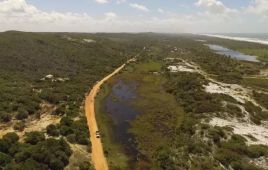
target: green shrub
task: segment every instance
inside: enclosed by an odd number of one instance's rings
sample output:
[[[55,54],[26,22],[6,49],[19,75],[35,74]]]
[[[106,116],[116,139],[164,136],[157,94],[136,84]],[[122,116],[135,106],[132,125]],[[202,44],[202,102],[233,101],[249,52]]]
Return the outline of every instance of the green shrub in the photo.
[[[25,134],[25,139],[24,139],[26,143],[28,143],[34,145],[41,141],[44,141],[45,139],[45,137],[43,133],[41,132],[33,131],[35,132],[30,132]]]
[[[6,123],[10,121],[12,117],[11,118],[11,114],[10,114],[3,112],[1,113],[0,114],[0,122],[5,122]]]
[[[70,134],[68,135],[67,136],[67,140],[71,143],[76,143],[76,135],[74,134]]]
[[[10,149],[10,144],[5,140],[4,139],[0,139],[0,152],[8,153],[9,147]]]
[[[4,153],[0,152],[0,167],[4,167],[5,166],[9,163],[11,162],[12,158],[12,157]]]
[[[79,170],[93,170],[93,169],[90,163],[88,162],[83,162],[79,164]]]
[[[31,153],[29,151],[23,150],[25,151],[19,152],[17,154],[16,153],[14,157],[16,162],[17,163],[24,162],[25,161],[29,158],[31,157]]]
[[[70,134],[73,134],[74,133],[74,129],[72,129],[72,128],[65,125],[61,126],[60,127],[60,134],[64,136],[66,136]]]
[[[61,160],[54,158],[55,159],[51,159],[49,163],[49,167],[53,170],[63,170],[65,166],[64,165],[64,164]]]
[[[7,134],[3,136],[3,140],[4,140],[9,143],[12,144],[16,143],[19,139],[19,137],[16,133],[12,132],[11,133],[7,133]]]
[[[264,156],[268,156],[268,147],[263,145],[250,145],[248,148],[248,156],[252,158],[258,158]]]
[[[219,160],[223,165],[227,167],[233,162],[240,162],[241,158],[242,159],[240,154],[237,153],[230,150],[222,149],[218,149],[215,154],[215,159]]]
[[[23,108],[19,108],[18,113],[16,115],[16,119],[21,120],[28,118],[28,112]]]
[[[46,129],[48,135],[53,136],[59,136],[59,131],[56,125],[51,124],[47,126]]]
[[[77,143],[83,145],[88,145],[90,143],[88,137],[84,135],[77,135],[76,138]]]
[[[39,170],[44,169],[46,169],[45,166],[39,163],[31,158],[30,158],[25,161],[19,164],[17,164],[16,168],[13,169],[28,170],[36,170],[41,169]]]
[[[218,144],[221,140],[222,138],[226,138],[226,136],[222,128],[218,127],[214,127],[214,128],[209,129],[208,133],[209,137],[213,139],[213,142]]]
[[[19,122],[17,122],[14,126],[13,128],[14,130],[23,131],[25,127],[25,123],[21,121]]]
[[[53,114],[56,115],[63,115],[67,112],[66,111],[65,105],[60,105],[54,112],[53,110]]]

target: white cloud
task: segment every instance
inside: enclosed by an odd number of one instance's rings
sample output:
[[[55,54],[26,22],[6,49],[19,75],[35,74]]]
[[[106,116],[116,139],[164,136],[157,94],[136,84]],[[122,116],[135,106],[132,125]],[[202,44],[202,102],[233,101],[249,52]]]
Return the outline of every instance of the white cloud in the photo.
[[[144,16],[121,16],[109,11],[106,13],[93,17],[87,13],[60,12],[52,11],[44,11],[30,4],[25,0],[0,0],[0,31],[13,30],[48,32],[46,31],[75,32],[151,32],[149,31],[158,32],[267,32],[268,28],[268,15],[265,16],[267,9],[266,0],[256,0],[246,8],[242,9],[232,9],[227,7],[218,0],[205,1],[207,2],[198,0],[196,4],[198,6],[205,9],[205,11],[197,13],[187,14],[172,13],[159,8],[157,12],[165,12],[159,18],[148,15]],[[149,11],[149,9],[142,5],[138,5],[139,7],[143,6],[140,10],[145,11]],[[217,8],[223,8],[220,13],[212,13]],[[222,7],[215,7],[215,4],[219,6]]]
[[[220,1],[216,0],[199,0],[194,4],[197,6],[204,8],[210,12],[217,13],[221,13],[225,11],[226,9],[227,11],[227,9],[224,4]]]
[[[110,2],[107,0],[95,0],[96,2],[100,4],[104,4]]]
[[[0,13],[11,13],[9,12],[16,13],[24,13],[22,12],[29,13],[33,13],[37,12],[37,10],[34,6],[30,5],[29,5],[23,0],[3,0],[5,1],[0,1]]]
[[[131,3],[130,6],[134,8],[142,11],[149,12],[149,10],[146,6],[139,4],[135,3]]]
[[[121,4],[126,2],[126,0],[117,0],[116,2],[117,4]]]
[[[117,18],[117,14],[113,12],[107,12],[109,13],[105,13],[106,20],[113,20]]]
[[[162,9],[160,8],[159,7],[157,11],[162,14],[164,14],[166,12]]]
[[[247,7],[246,12],[257,14],[264,15],[268,16],[268,0],[254,0],[252,4],[248,6],[248,9]]]

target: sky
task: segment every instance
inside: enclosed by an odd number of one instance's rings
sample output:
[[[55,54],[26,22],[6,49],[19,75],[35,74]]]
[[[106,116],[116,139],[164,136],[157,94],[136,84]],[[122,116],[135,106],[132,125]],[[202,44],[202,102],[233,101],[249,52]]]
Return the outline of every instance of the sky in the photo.
[[[0,31],[15,30],[23,31],[46,32],[151,32],[174,33],[268,33],[268,0],[0,0]]]

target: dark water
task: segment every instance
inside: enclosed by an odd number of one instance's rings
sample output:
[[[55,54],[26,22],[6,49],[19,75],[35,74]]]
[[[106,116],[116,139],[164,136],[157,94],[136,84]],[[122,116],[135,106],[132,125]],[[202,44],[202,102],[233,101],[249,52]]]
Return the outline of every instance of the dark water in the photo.
[[[125,152],[130,158],[131,162],[135,161],[138,153],[137,154],[136,146],[133,139],[132,135],[128,133],[128,129],[130,128],[129,120],[130,121],[136,118],[136,117],[139,113],[131,104],[131,103],[137,96],[135,92],[135,90],[137,86],[137,84],[133,83],[127,83],[121,80],[118,80],[113,86],[111,92],[105,101],[105,112],[109,114],[115,124],[114,133],[113,132],[114,138],[115,140],[123,145]]]
[[[239,60],[241,60],[255,62],[259,62],[259,61],[256,56],[248,55],[241,53],[237,51],[232,50],[218,45],[208,44],[206,44],[207,46],[218,54],[222,55],[231,56],[229,57]]]

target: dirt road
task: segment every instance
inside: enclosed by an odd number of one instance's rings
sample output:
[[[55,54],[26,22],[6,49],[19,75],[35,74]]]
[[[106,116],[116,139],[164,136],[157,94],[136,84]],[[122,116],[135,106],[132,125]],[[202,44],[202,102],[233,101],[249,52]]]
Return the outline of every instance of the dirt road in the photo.
[[[94,104],[95,98],[102,84],[117,73],[122,69],[124,68],[126,64],[123,64],[123,65],[116,69],[115,71],[104,78],[95,85],[94,86],[90,92],[90,93],[86,98],[85,105],[85,109],[87,120],[88,125],[90,133],[90,138],[92,145],[92,158],[94,166],[96,170],[108,170],[108,166],[107,161],[104,155],[101,140],[102,139],[96,138],[96,131],[98,131],[98,128],[95,116]],[[126,62],[128,63],[134,60],[135,59],[131,59]]]

